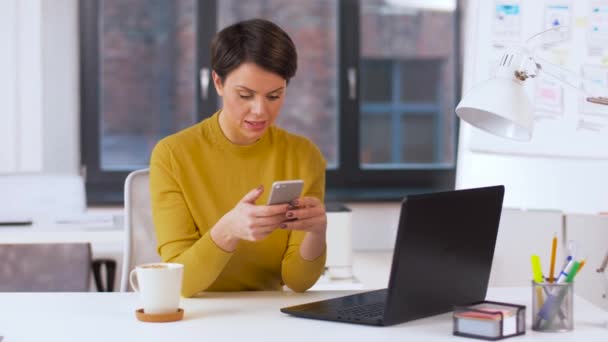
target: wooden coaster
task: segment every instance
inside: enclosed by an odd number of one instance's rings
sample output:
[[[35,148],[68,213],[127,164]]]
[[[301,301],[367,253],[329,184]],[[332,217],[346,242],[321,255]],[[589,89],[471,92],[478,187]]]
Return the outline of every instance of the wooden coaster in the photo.
[[[171,322],[178,321],[182,319],[184,314],[184,310],[180,307],[175,313],[155,314],[148,314],[144,313],[143,308],[141,308],[136,310],[136,316],[138,320],[145,322]]]

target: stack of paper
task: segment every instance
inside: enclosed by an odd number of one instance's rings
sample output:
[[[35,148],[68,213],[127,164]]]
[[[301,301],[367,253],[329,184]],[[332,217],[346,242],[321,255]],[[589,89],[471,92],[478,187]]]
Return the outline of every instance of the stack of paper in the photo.
[[[495,304],[486,303],[482,303],[466,308],[470,310],[456,311],[454,314],[454,331],[463,334],[492,338],[506,337],[517,333],[517,308]]]

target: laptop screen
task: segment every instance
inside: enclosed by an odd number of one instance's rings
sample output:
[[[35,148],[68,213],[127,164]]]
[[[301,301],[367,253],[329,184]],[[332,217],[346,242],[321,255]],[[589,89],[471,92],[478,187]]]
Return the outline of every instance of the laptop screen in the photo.
[[[488,187],[410,196],[403,201],[391,272],[385,312],[385,320],[410,320],[450,311],[454,306],[484,300],[486,295],[502,207],[504,192],[504,186]]]

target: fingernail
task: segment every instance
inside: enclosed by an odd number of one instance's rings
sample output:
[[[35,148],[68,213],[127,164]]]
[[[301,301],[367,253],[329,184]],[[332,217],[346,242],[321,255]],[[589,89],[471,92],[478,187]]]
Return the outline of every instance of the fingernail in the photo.
[[[289,218],[290,218],[294,215],[293,212],[287,212],[286,216]]]
[[[290,205],[286,208],[289,210],[293,210],[297,208],[296,206]]]
[[[278,226],[281,228],[285,229],[287,226],[287,224],[283,223],[282,223]]]
[[[293,200],[290,202],[288,203],[293,206],[297,206],[298,204],[298,200]]]
[[[261,185],[257,187],[258,192],[259,191],[263,190],[263,185]]]

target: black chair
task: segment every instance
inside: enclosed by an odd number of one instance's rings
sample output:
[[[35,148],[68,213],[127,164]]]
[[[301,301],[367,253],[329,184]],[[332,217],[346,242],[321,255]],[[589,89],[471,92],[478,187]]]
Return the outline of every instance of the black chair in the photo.
[[[114,292],[114,286],[116,270],[116,261],[109,259],[96,259],[92,261],[92,269],[96,288],[98,292]],[[103,281],[105,278],[105,286]]]

